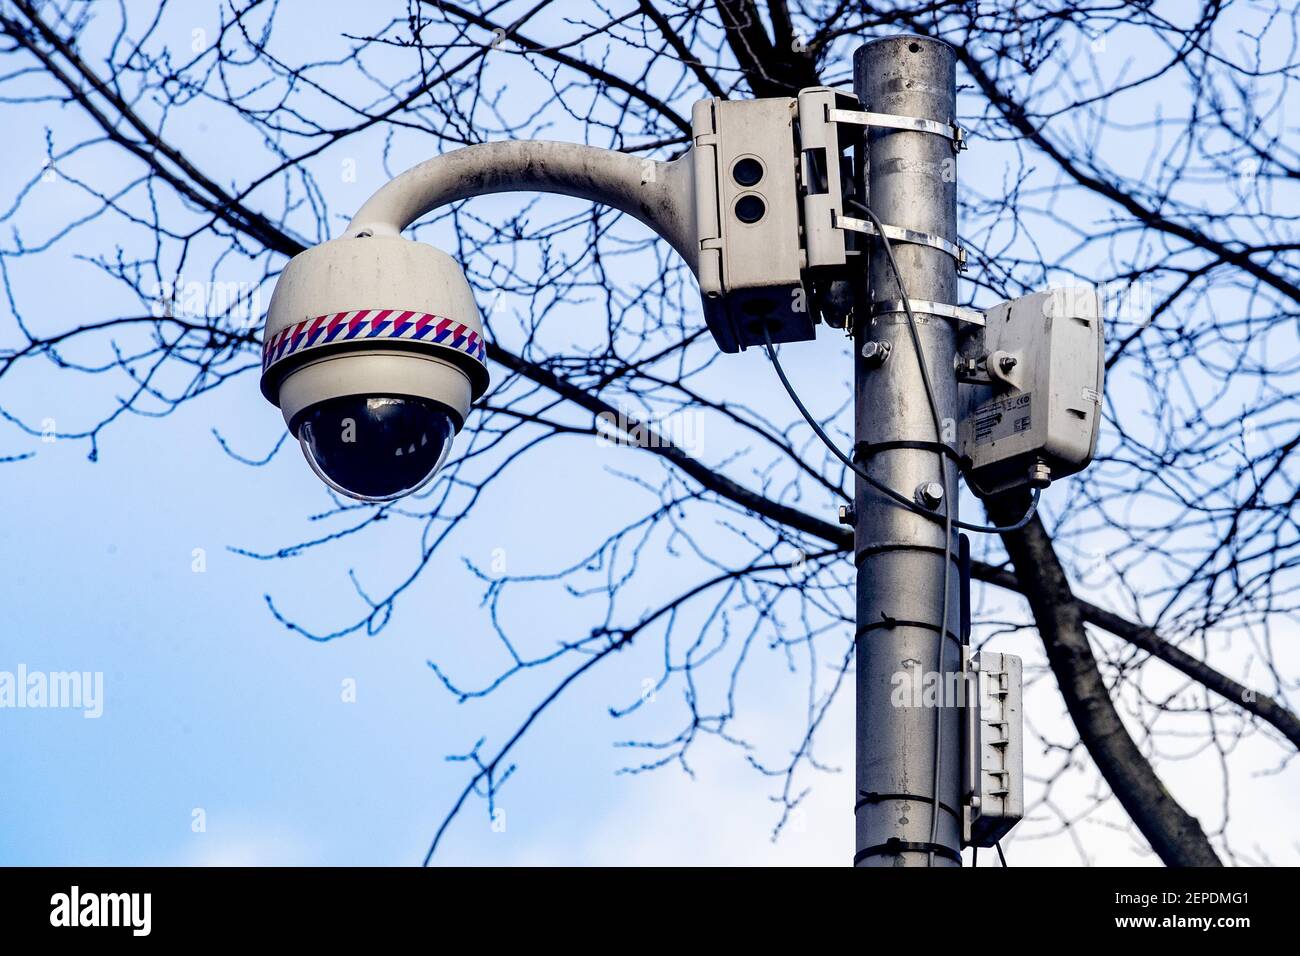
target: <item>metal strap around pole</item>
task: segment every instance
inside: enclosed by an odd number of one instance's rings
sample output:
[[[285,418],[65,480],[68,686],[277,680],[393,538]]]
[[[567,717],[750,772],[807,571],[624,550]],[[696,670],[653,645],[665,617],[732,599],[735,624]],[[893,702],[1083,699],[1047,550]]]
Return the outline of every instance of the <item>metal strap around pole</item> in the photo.
[[[930,119],[900,115],[832,108],[828,107],[827,114],[828,121],[869,127],[897,129],[928,133],[944,137],[951,142],[955,151],[964,150],[967,145],[963,129],[953,123],[946,123]]]
[[[981,311],[948,304],[912,299],[908,299],[913,312],[935,315],[983,327],[986,323],[985,313]],[[872,304],[872,315],[879,315],[906,312],[902,299],[892,299],[878,302]]]
[[[892,241],[924,245],[945,252],[955,259],[959,270],[965,271],[967,258],[965,249],[938,235],[890,225],[883,226],[885,236]],[[877,230],[872,222],[838,214],[834,214],[833,225],[837,228],[854,231],[873,236],[877,235]]]
[[[929,853],[949,859],[960,865],[961,861],[960,853],[947,845],[920,841],[903,841],[897,838],[891,838],[884,843],[862,849],[855,854],[854,861],[855,866],[868,857],[879,855],[896,855],[904,852]]]

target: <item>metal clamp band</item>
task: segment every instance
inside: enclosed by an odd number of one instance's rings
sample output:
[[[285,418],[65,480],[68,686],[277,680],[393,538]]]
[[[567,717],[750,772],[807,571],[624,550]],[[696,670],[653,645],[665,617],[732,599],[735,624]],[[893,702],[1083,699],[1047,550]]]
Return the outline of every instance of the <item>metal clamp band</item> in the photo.
[[[883,229],[885,237],[892,241],[917,244],[940,250],[952,256],[956,261],[958,269],[964,271],[966,267],[967,257],[965,249],[938,235],[890,225],[884,225]],[[834,212],[833,217],[833,227],[875,236],[877,231],[873,223],[869,221],[850,217]]]
[[[882,620],[868,623],[856,629],[855,638],[859,638],[878,630],[893,630],[899,628],[915,628],[927,630],[952,639],[958,644],[962,643],[961,635],[950,629],[941,629],[938,625],[927,622],[899,619],[886,616],[882,613]]]
[[[868,847],[858,851],[854,858],[855,866],[867,857],[879,855],[893,855],[906,852],[932,853],[961,864],[961,857],[959,852],[943,844],[924,842],[913,842],[903,841],[897,838],[891,838],[884,843]]]
[[[923,300],[909,299],[913,312],[935,315],[979,326],[986,325],[985,313],[979,310],[965,308],[953,305]],[[877,315],[906,312],[902,299],[893,299],[872,303],[872,315]]]
[[[871,443],[864,441],[855,443],[851,459],[858,463],[864,462],[870,457],[878,452],[894,450],[923,450],[945,455],[960,467],[964,464],[961,454],[953,447],[944,443],[916,440],[896,440]]]
[[[827,107],[827,120],[831,122],[853,124],[867,127],[884,128],[921,132],[942,136],[950,141],[955,151],[964,150],[967,146],[964,131],[954,123],[946,123],[923,118],[901,115],[832,108]]]
[[[859,790],[859,798],[854,807],[855,813],[865,806],[887,801],[904,801],[920,803],[926,805],[933,805],[932,797],[906,793],[885,793],[869,792]],[[957,819],[961,820],[961,813],[954,809],[945,802],[939,800],[939,807]]]

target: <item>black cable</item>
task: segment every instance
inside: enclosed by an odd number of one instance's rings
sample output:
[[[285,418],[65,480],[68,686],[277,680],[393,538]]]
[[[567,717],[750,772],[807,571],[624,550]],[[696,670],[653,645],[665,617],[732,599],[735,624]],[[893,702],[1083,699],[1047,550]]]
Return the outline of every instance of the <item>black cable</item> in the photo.
[[[1041,488],[1033,488],[1031,496],[1031,502],[1025,514],[1013,524],[1004,526],[992,525],[975,525],[960,521],[954,521],[954,527],[964,530],[979,533],[1008,533],[1022,530],[1031,522],[1036,512],[1041,494]]]
[[[770,337],[770,331],[764,326],[765,349],[787,393],[807,423],[829,451],[866,483],[908,509],[938,523],[944,521],[945,516],[926,509],[907,496],[886,485],[863,470],[834,444],[804,405],[784,372]],[[1005,526],[979,525],[957,520],[952,523],[954,528],[979,533],[1007,533],[1022,529],[1031,521],[1036,510],[1041,490],[1036,488],[1033,492],[1030,506],[1025,515],[1014,524]]]
[[[1005,856],[1000,844],[1000,841],[994,843],[1003,868],[1008,866]]]
[[[906,507],[933,520],[940,520],[939,516],[925,509],[908,497],[886,485],[864,471],[849,457],[842,452],[827,435],[808,410],[794,389],[784,371],[772,342],[769,329],[764,325],[763,331],[766,351],[787,393],[807,423],[827,448],[844,464],[869,485]]]

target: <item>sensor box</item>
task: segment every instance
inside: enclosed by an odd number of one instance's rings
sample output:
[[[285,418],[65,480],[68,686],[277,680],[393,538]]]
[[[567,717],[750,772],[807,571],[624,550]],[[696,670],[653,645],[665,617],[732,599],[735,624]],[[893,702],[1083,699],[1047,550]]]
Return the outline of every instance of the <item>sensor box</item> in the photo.
[[[700,245],[698,275],[706,320],[721,350],[730,353],[764,342],[763,327],[767,323],[773,342],[806,341],[815,337],[814,321],[801,280],[804,258],[801,250],[795,138],[796,99],[781,97],[746,101],[731,101],[715,98],[696,102],[692,114],[697,230]]]
[[[1031,294],[996,306],[986,312],[984,326],[976,330],[962,350],[967,361],[980,370],[967,392],[966,411],[959,430],[960,453],[968,461],[973,485],[982,496],[1073,474],[1090,463],[1097,441],[1104,370],[1101,298],[1093,287],[1072,287]]]

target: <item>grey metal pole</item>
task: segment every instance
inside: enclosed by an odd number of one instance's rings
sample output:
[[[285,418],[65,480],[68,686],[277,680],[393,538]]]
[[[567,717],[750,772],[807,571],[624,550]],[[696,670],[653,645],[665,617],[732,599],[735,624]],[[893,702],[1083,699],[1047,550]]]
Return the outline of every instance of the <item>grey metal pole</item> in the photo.
[[[855,500],[855,549],[858,568],[856,655],[856,866],[960,865],[960,721],[957,707],[897,706],[899,691],[927,673],[955,674],[960,668],[960,579],[955,536],[952,542],[947,621],[943,624],[944,527],[893,502],[858,479]],[[916,318],[945,434],[937,435],[906,317],[901,311],[869,315],[859,308],[855,331],[855,416],[857,448],[869,474],[909,497],[924,483],[939,480],[940,458],[932,443],[954,444],[958,394],[953,368],[957,334],[952,321],[928,313],[917,302],[957,302],[957,262],[947,252],[921,244],[893,242],[893,248]],[[953,146],[941,136],[915,130],[870,129],[866,202],[884,224],[930,233],[956,243],[956,190]],[[955,57],[948,44],[915,35],[872,40],[854,55],[854,88],[864,110],[951,122],[955,121]],[[901,299],[899,285],[877,238],[871,239],[868,296],[874,304]],[[940,732],[937,831],[931,843],[937,728]],[[947,458],[947,506],[956,518],[957,471]],[[884,363],[863,345],[886,341],[892,346]]]

